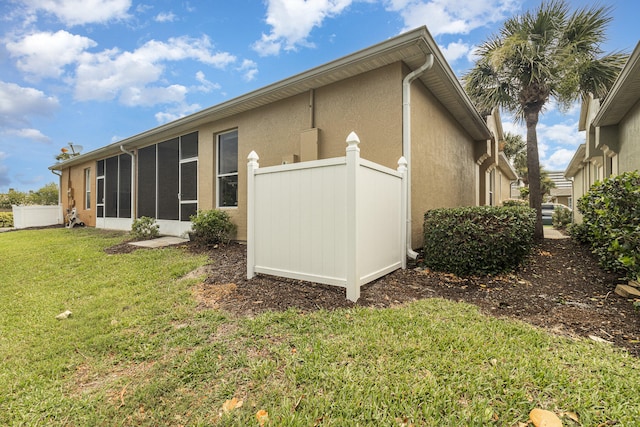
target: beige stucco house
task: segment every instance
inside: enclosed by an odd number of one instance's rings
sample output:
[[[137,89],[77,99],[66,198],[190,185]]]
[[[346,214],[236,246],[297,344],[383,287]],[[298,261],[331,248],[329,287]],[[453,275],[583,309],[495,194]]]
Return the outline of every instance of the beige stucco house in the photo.
[[[572,205],[575,220],[579,222],[583,219],[576,209],[577,200],[586,193],[594,182],[624,172],[640,169],[640,42],[638,44],[606,97],[603,101],[590,97],[583,102],[580,115],[579,130],[585,130],[586,140],[577,150],[565,172],[565,176],[573,181]]]
[[[498,108],[494,108],[491,113],[486,118],[487,125],[493,137],[486,144],[486,151],[478,158],[480,176],[479,179],[479,187],[481,190],[479,194],[479,205],[500,206],[502,202],[511,198],[511,188],[513,183],[517,181],[518,177],[517,173],[503,152],[504,140],[504,135],[500,113]]]
[[[129,230],[134,217],[148,216],[156,218],[162,234],[181,235],[190,228],[189,217],[199,209],[219,208],[229,211],[238,228],[237,240],[245,240],[247,233],[246,158],[252,150],[260,154],[260,167],[344,156],[346,135],[355,130],[360,138],[361,157],[394,169],[401,155],[408,160],[410,180],[409,214],[411,247],[421,247],[422,216],[430,208],[477,205],[485,193],[479,178],[487,152],[497,145],[485,121],[475,109],[426,28],[422,27],[360,51],[177,120],[49,167],[60,174],[63,208],[76,207],[81,220],[91,226]]]

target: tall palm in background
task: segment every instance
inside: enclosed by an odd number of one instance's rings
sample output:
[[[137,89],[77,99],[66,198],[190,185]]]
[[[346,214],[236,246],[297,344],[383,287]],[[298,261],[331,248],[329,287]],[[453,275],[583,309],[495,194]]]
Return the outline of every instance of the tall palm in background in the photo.
[[[492,36],[478,48],[479,59],[476,64],[463,78],[466,91],[480,111],[490,111],[493,107],[498,106],[512,113],[527,126],[527,165],[530,193],[530,206],[538,211],[535,236],[538,240],[543,238],[541,211],[540,173],[537,134],[536,129],[540,114],[551,98],[555,98],[561,108],[568,109],[580,96],[585,97],[590,92],[597,98],[604,98],[627,59],[627,55],[616,53],[604,55],[600,47],[605,38],[605,30],[611,20],[609,7],[596,6],[586,7],[570,13],[565,0],[552,0],[541,4],[537,10],[507,19],[497,36]]]

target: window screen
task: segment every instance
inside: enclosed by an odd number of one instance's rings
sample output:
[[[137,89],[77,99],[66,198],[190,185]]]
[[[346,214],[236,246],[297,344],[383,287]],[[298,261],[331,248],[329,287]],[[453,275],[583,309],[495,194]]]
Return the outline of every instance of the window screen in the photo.
[[[144,216],[156,218],[156,144],[148,147],[143,148],[138,151],[138,214],[139,217]]]
[[[179,186],[179,174],[178,137],[177,138],[158,144],[158,175],[157,179],[158,183],[158,219],[179,220],[179,202],[178,198]]]
[[[105,164],[105,216],[111,218],[117,217],[118,203],[118,156],[106,159]]]
[[[180,137],[181,147],[181,154],[180,158],[181,160],[198,157],[198,131],[190,134],[186,135]]]
[[[118,203],[119,207],[118,214],[118,218],[131,218],[131,156],[127,154],[123,154],[119,156],[119,199]]]

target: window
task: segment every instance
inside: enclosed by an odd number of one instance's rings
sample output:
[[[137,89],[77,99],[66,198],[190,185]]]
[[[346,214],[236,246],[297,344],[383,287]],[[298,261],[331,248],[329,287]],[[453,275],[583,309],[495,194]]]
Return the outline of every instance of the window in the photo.
[[[237,207],[238,196],[237,192],[238,184],[238,132],[236,130],[218,135],[217,142],[217,201],[218,207]]]
[[[90,168],[86,168],[84,171],[85,181],[84,179],[85,191],[85,209],[88,210],[91,208],[91,172]]]

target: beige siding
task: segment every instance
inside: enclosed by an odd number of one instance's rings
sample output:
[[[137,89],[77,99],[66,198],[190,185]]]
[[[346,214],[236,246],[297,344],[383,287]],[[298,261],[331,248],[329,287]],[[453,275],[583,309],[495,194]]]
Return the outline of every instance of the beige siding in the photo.
[[[619,138],[620,144],[618,158],[618,162],[619,173],[627,171],[640,170],[640,102],[638,102],[629,112],[619,125]]]
[[[412,90],[412,241],[414,248],[422,245],[422,220],[425,212],[430,209],[444,207],[471,206],[475,204],[476,196],[475,179],[474,142],[433,95],[419,82],[414,82]]]
[[[96,183],[96,164],[93,160],[86,163],[62,170],[62,175],[60,193],[60,198],[63,208],[63,213],[66,214],[66,210],[75,207],[80,220],[89,226],[95,226],[95,213],[96,193],[95,189]],[[85,209],[85,177],[84,172],[89,167],[91,171],[91,206],[89,210]]]

